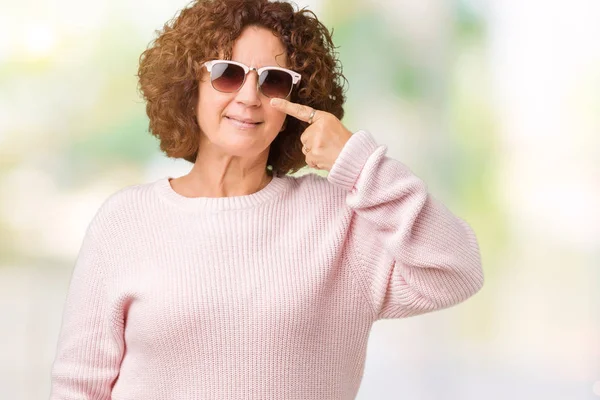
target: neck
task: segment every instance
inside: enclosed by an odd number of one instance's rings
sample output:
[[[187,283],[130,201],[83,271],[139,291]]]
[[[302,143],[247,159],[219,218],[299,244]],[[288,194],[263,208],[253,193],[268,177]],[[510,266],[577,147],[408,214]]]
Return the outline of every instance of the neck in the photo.
[[[203,154],[198,156],[197,160],[189,174],[182,177],[182,184],[180,188],[186,187],[181,191],[186,191],[189,197],[227,197],[248,195],[259,191],[269,184],[272,178],[271,173],[266,168],[268,153],[268,148],[264,153],[253,159],[236,157],[230,155],[219,157]]]

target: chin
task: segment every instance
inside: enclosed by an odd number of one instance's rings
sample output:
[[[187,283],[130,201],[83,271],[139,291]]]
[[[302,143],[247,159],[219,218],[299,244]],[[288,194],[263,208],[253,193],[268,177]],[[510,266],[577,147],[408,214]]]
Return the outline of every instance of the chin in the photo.
[[[247,157],[256,156],[263,152],[266,147],[261,145],[261,143],[253,142],[244,142],[238,140],[224,143],[220,146],[227,154],[234,156],[243,157]]]
[[[231,151],[251,153],[259,153],[269,146],[272,141],[267,138],[263,132],[257,132],[254,134],[250,134],[246,132],[229,131],[222,134],[220,143],[223,148],[231,149]],[[272,139],[276,138],[276,134]]]

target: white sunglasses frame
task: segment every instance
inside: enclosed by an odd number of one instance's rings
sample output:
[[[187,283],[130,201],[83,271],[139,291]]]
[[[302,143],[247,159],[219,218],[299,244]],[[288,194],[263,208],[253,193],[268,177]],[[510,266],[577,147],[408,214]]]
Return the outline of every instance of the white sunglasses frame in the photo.
[[[222,93],[234,93],[240,90],[243,86],[246,80],[248,73],[252,70],[256,71],[258,76],[260,77],[261,73],[267,70],[276,70],[285,72],[292,76],[292,85],[287,95],[284,99],[287,99],[290,95],[295,85],[299,83],[301,79],[301,74],[291,70],[285,68],[274,66],[265,66],[260,68],[250,67],[242,63],[230,60],[211,60],[204,63],[202,67],[206,67],[207,71],[211,74],[212,68],[215,64],[220,63],[227,63],[235,65],[242,67],[245,73],[244,78],[242,82],[238,88],[233,92],[224,92],[219,90],[215,88],[211,78],[211,86],[216,90]],[[260,84],[257,80],[257,90],[262,94],[267,97],[272,98],[261,91]]]

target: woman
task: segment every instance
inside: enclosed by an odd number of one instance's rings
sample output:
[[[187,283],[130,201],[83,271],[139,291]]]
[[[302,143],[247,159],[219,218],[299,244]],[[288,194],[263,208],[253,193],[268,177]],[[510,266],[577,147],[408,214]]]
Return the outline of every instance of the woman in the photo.
[[[368,131],[349,132],[340,121],[344,99],[339,66],[328,30],[309,11],[297,11],[285,2],[200,0],[187,7],[161,33],[140,59],[139,77],[153,134],[159,138],[161,149],[170,157],[184,158],[194,164],[188,175],[128,187],[108,197],[88,227],[72,277],[52,374],[52,399],[354,399],[360,385],[370,327],[377,319],[406,317],[453,306],[479,291],[483,281],[478,244],[471,228],[428,194],[426,185],[400,162],[389,158]],[[329,171],[327,179],[314,174],[297,177],[286,175],[306,165]]]

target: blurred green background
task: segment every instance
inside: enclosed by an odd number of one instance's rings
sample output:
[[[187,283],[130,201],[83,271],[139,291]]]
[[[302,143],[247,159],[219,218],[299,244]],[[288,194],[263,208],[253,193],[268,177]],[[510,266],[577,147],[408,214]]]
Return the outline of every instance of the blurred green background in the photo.
[[[480,240],[486,280],[483,290],[461,306],[416,318],[376,322],[372,333],[359,399],[464,399],[600,399],[600,113],[600,1],[576,0],[570,2],[454,0],[450,1],[314,0],[296,3],[312,9],[333,32],[348,83],[345,124],[350,130],[367,129],[389,148],[388,155],[402,161],[429,184],[430,192],[473,226]],[[148,122],[135,80],[138,58],[158,29],[188,2],[147,0],[110,0],[98,2],[24,0],[17,3],[0,0],[0,328],[0,399],[35,399],[49,396],[50,372],[70,276],[86,227],[103,200],[124,186],[187,173],[192,164],[165,158],[147,129]]]

